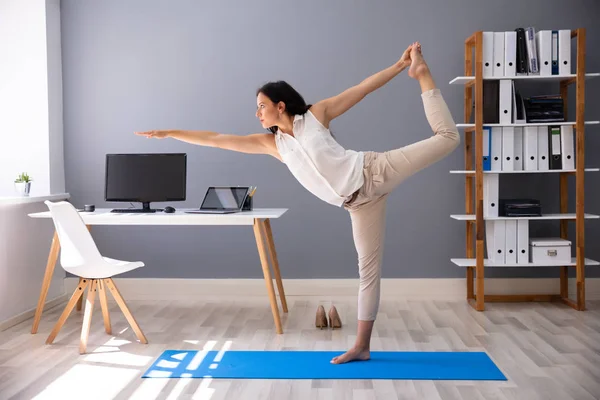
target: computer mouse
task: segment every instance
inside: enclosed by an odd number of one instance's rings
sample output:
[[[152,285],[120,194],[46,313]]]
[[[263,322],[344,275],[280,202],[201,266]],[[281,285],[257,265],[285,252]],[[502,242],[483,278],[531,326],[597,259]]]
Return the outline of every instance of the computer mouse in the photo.
[[[167,213],[173,213],[175,212],[175,208],[174,208],[170,206],[167,206],[164,208],[164,212]]]

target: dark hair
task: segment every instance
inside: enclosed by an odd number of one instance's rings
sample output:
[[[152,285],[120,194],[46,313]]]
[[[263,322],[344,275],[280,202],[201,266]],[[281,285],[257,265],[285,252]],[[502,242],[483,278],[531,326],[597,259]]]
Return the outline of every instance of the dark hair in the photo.
[[[281,102],[285,103],[286,107],[285,112],[292,116],[305,114],[309,110],[312,105],[310,104],[307,105],[303,97],[290,85],[284,81],[275,81],[273,82],[269,82],[265,84],[257,90],[256,95],[262,93],[270,99],[274,104]],[[273,134],[277,133],[278,127],[274,126],[268,128]]]

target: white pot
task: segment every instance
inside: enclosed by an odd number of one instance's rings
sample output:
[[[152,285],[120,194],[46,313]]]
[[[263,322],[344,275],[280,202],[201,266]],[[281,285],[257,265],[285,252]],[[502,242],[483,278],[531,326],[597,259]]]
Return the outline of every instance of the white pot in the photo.
[[[15,188],[17,192],[19,195],[24,196],[29,196],[30,192],[31,182],[15,182]]]

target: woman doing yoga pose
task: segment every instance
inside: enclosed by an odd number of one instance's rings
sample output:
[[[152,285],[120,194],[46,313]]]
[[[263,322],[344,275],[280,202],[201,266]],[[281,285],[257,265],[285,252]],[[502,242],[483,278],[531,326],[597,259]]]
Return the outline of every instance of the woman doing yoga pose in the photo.
[[[136,133],[151,138],[173,138],[189,143],[247,153],[272,155],[286,165],[297,180],[308,190],[323,201],[346,209],[350,214],[354,242],[358,257],[359,278],[357,339],[353,347],[343,354],[332,359],[335,364],[370,358],[370,340],[380,301],[381,262],[383,253],[386,201],[389,193],[408,177],[442,159],[454,150],[461,142],[456,125],[422,55],[420,43],[412,43],[396,63],[337,95],[320,101],[312,105],[307,105],[301,95],[288,84],[282,81],[268,83],[258,90],[256,115],[263,127],[271,132],[251,134],[243,136],[204,131],[158,130]],[[383,152],[347,150],[337,143],[329,129],[330,122],[347,111],[370,93],[384,85],[407,67],[409,76],[419,82],[426,117],[434,135],[404,147]]]

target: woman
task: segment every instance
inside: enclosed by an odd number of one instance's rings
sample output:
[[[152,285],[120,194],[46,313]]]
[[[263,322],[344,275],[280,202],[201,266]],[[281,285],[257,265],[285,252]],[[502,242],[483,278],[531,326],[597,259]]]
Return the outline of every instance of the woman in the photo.
[[[258,90],[256,115],[264,128],[271,130],[269,134],[259,133],[242,136],[203,131],[184,131],[176,130],[140,132],[136,134],[152,138],[173,138],[190,143],[248,153],[271,155],[286,164],[292,173],[305,188],[321,199],[331,204],[344,207],[350,214],[359,267],[358,330],[355,345],[345,353],[332,359],[331,362],[337,364],[355,360],[368,360],[370,356],[370,339],[380,300],[380,280],[384,238],[385,208],[388,194],[403,180],[451,153],[461,143],[458,131],[447,106],[434,82],[429,69],[422,56],[420,43],[412,43],[397,62],[336,96],[320,101],[313,105],[306,105],[302,97],[286,82],[270,82]],[[329,123],[355,105],[367,95],[385,84],[409,66],[408,75],[419,81],[426,117],[433,131],[433,136],[405,147],[380,153],[371,151],[361,152],[343,149],[334,139],[329,130]]]

